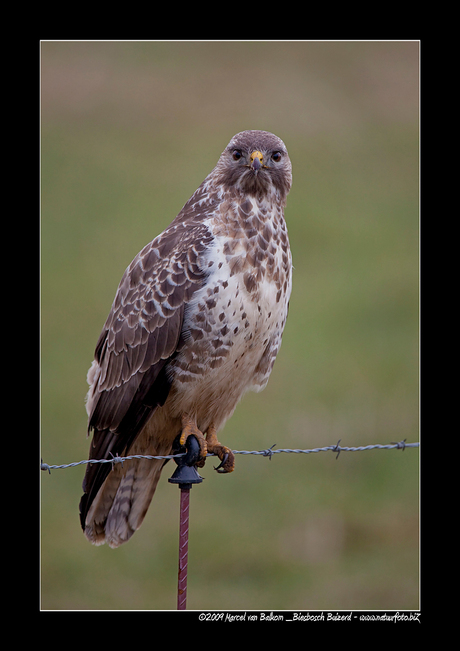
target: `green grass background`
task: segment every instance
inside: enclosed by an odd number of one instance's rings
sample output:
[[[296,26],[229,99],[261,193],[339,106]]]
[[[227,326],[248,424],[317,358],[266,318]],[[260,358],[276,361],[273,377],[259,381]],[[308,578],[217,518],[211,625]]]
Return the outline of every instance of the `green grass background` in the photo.
[[[415,42],[42,42],[41,47],[41,441],[43,460],[52,465],[87,459],[85,396],[87,369],[122,273],[137,252],[167,226],[213,166],[233,134],[244,129],[270,129],[285,141],[293,164],[293,184],[286,211],[295,268],[290,312],[279,357],[265,392],[246,396],[220,436],[232,449],[305,448],[341,443],[346,446],[418,440],[419,154],[419,45]],[[278,455],[272,458],[237,456],[237,470],[229,476],[216,475],[210,462],[202,473],[206,480],[191,491],[188,603],[189,609],[415,609],[419,607],[419,451],[410,449],[340,454]],[[129,543],[116,550],[89,545],[81,531],[77,513],[84,467],[41,473],[41,608],[46,609],[176,609],[179,489],[166,481],[175,468],[169,463],[143,525]]]

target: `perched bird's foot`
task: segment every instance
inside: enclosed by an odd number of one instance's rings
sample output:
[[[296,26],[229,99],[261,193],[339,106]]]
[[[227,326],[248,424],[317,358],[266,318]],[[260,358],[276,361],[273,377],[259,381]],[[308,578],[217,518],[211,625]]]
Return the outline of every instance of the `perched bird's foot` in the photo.
[[[183,414],[182,419],[182,430],[179,442],[183,447],[188,437],[192,435],[197,439],[200,447],[200,459],[196,464],[199,468],[204,466],[208,448],[206,439],[202,432],[198,428],[194,420],[186,414]]]
[[[215,426],[211,425],[208,429],[206,435],[207,451],[217,455],[221,462],[215,469],[219,473],[228,473],[234,471],[235,463],[234,455],[228,447],[222,445],[217,439]]]

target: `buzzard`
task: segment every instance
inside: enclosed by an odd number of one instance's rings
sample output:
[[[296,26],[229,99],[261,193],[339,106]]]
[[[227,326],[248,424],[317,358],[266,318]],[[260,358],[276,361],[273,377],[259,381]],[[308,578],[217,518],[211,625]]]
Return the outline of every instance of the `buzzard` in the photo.
[[[218,442],[217,435],[245,392],[265,388],[281,343],[291,289],[292,263],[284,210],[292,179],[290,159],[283,141],[267,131],[248,130],[234,135],[213,169],[165,231],[142,249],[125,271],[95,349],[94,360],[88,372],[89,391],[87,395],[88,433],[93,432],[89,459],[102,459],[130,455],[168,455],[177,436],[182,446],[191,433],[199,439],[203,466],[207,452],[216,454],[221,461],[218,472],[232,472],[235,459],[230,449]],[[142,523],[158,483],[164,460],[134,459],[115,464],[88,464],[85,474],[80,509],[81,524],[87,538],[96,545],[106,542],[113,548],[127,541]]]

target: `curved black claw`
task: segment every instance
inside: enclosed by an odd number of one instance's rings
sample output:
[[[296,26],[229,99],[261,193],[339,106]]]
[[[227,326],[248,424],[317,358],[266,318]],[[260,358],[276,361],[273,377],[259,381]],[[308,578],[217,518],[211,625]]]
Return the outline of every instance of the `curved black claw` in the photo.
[[[221,463],[215,468],[216,472],[223,474],[227,474],[233,472],[235,468],[235,460],[233,452],[229,449],[227,447],[219,445],[220,446],[212,451],[221,459]]]
[[[214,469],[220,474],[224,474],[228,472],[224,467],[225,464],[229,456],[229,454],[227,453],[225,453],[223,459],[222,459],[220,464],[216,467],[214,465]]]

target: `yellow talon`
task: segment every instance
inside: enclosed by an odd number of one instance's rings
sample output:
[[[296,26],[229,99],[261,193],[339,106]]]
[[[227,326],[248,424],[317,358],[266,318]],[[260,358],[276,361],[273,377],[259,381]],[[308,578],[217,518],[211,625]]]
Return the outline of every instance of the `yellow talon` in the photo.
[[[215,469],[219,474],[232,472],[234,470],[235,460],[232,451],[227,447],[222,445],[217,439],[215,426],[211,425],[207,430],[206,439],[208,451],[217,455],[221,462]]]
[[[202,432],[198,428],[194,420],[189,416],[187,414],[183,414],[182,419],[182,430],[181,435],[179,441],[182,446],[184,446],[188,437],[191,435],[195,436],[200,446],[201,456],[203,459],[203,466],[204,464],[204,460],[207,454],[207,445],[206,440]]]

